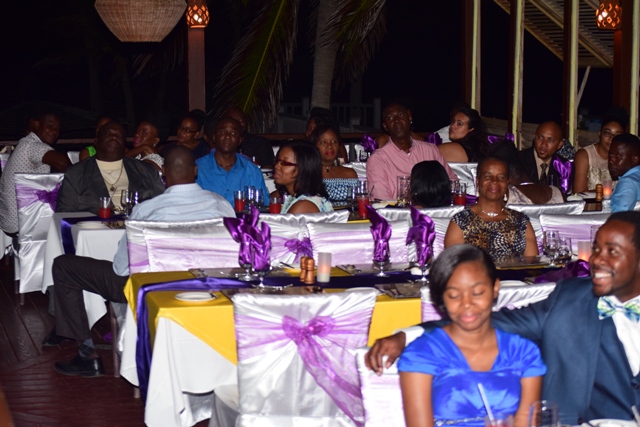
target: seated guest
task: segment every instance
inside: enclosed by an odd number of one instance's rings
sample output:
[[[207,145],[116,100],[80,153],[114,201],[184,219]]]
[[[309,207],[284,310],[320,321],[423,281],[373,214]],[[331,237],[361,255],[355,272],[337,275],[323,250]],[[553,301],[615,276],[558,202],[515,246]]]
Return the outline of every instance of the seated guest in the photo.
[[[150,165],[124,156],[125,150],[125,130],[119,123],[113,121],[102,126],[95,141],[96,155],[69,167],[59,191],[56,212],[79,212],[84,211],[98,214],[99,197],[110,197],[114,206],[119,206],[121,190],[137,191],[141,201],[152,198],[163,192],[164,188],[157,171]]]
[[[91,145],[81,149],[79,153],[79,160],[81,161],[96,154],[96,150],[94,145]],[[101,127],[105,124],[113,120],[112,118],[104,114],[99,114],[95,122],[96,126],[95,129],[95,133],[96,137]]]
[[[315,128],[307,140],[318,149],[321,157],[322,167],[322,178],[330,200],[333,202],[343,202],[347,200],[351,194],[351,189],[358,184],[359,180],[354,169],[344,167],[338,164],[337,159],[339,148],[343,146],[339,130],[327,125],[315,126]]]
[[[234,203],[234,191],[243,190],[245,186],[253,186],[262,191],[266,200],[268,194],[261,170],[247,158],[236,152],[242,141],[242,126],[233,118],[224,118],[217,121],[214,130],[214,134],[209,136],[213,142],[215,148],[207,155],[197,160],[198,170],[197,182],[202,188],[222,195],[230,204]]]
[[[273,166],[274,157],[274,153],[272,145],[270,141],[262,137],[250,133],[246,130],[247,126],[246,116],[240,108],[232,107],[223,114],[223,117],[229,117],[234,119],[240,124],[241,128],[242,143],[239,148],[239,152],[243,154],[253,161],[261,167],[269,167]]]
[[[67,156],[56,151],[51,147],[58,139],[60,132],[60,118],[56,113],[45,112],[37,115],[33,123],[33,131],[20,140],[7,162],[0,178],[0,227],[7,235],[16,236],[19,228],[18,221],[18,212],[14,178],[16,173],[48,173],[52,171],[63,172],[70,166],[71,162]]]
[[[451,194],[450,180],[444,167],[438,161],[424,161],[417,164],[412,168],[410,184],[411,200],[411,204],[417,208],[438,207],[447,206],[450,204]]]
[[[97,293],[109,301],[127,303],[123,290],[129,275],[126,234],[120,242],[113,262],[72,255],[62,255],[54,260],[53,270],[56,316],[55,334],[77,340],[78,344],[78,354],[68,362],[56,362],[55,368],[60,374],[90,377],[100,376],[105,373],[101,358],[97,355],[91,336],[83,300],[83,291]],[[164,170],[167,186],[165,192],[152,199],[134,207],[130,218],[140,220],[173,221],[201,220],[224,216],[235,216],[234,210],[226,200],[217,194],[204,190],[194,183],[197,172],[192,152],[184,147],[176,147],[166,153]]]
[[[548,185],[559,185],[559,176],[553,165],[553,160],[558,157],[557,151],[563,144],[562,130],[558,124],[552,121],[548,121],[540,124],[535,131],[533,146],[520,152],[520,162],[525,171],[534,183]]]
[[[597,143],[591,145],[579,150],[576,154],[574,162],[574,173],[573,192],[577,193],[589,190],[595,190],[596,184],[602,184],[603,180],[611,179],[608,168],[609,149],[613,138],[618,135],[624,133],[628,121],[615,116],[606,116],[603,120],[601,128],[598,135],[599,139]]]
[[[630,134],[622,134],[614,137],[609,151],[608,166],[612,179],[617,180],[615,187],[610,199],[611,212],[617,212],[633,210],[636,202],[640,200],[640,140],[637,136]]]
[[[517,334],[538,343],[548,370],[543,380],[542,398],[555,402],[560,408],[560,424],[575,425],[587,420],[602,419],[633,420],[631,407],[638,404],[640,397],[640,365],[638,357],[638,302],[640,298],[640,212],[613,213],[596,234],[592,254],[589,260],[591,277],[571,278],[558,282],[553,293],[544,300],[516,310],[504,309],[491,314],[491,322],[494,327]],[[404,348],[405,343],[438,325],[433,323],[426,323],[377,341],[365,358],[367,366],[381,374],[385,355],[384,366],[390,367]]]
[[[442,144],[438,145],[438,149],[447,162],[478,162],[487,154],[482,152],[486,150],[487,142],[484,133],[484,125],[478,111],[465,106],[459,106],[454,116],[452,117],[449,128],[449,135],[450,143]]]
[[[433,144],[415,140],[411,136],[410,128],[412,119],[411,112],[401,104],[391,102],[383,111],[383,127],[390,134],[391,142],[375,151],[367,163],[367,176],[373,197],[382,200],[397,200],[397,176],[409,176],[414,165],[424,160],[435,160],[443,165],[450,179],[458,179],[457,175],[453,172],[438,150]]]
[[[188,113],[182,120],[177,130],[176,137],[178,141],[166,144],[161,147],[160,154],[163,155],[175,146],[184,146],[192,151],[196,160],[205,156],[210,153],[210,148],[206,141],[202,138],[202,131],[206,118],[205,113],[201,110],[195,109]]]
[[[310,111],[304,138],[308,139],[316,126],[326,125],[338,130],[339,131],[340,127],[338,122],[334,117],[331,111],[328,109],[320,107],[313,107]],[[343,144],[341,145],[338,152],[337,158],[341,159],[345,162],[357,162],[359,159],[349,159],[346,149]]]
[[[126,151],[126,156],[138,160],[148,163],[153,166],[158,170],[161,171],[164,162],[162,157],[157,153],[157,145],[166,140],[168,133],[165,127],[158,121],[152,118],[148,119],[140,123],[134,135],[132,147]]]
[[[477,203],[473,206],[462,211],[453,216],[446,232],[444,242],[445,248],[462,243],[471,244],[485,250],[495,260],[512,257],[538,255],[538,250],[535,235],[527,215],[505,207],[505,199],[509,178],[508,168],[505,162],[496,158],[486,158],[478,164],[476,183],[478,194]]]
[[[333,207],[327,199],[327,194],[322,182],[320,153],[314,146],[298,141],[294,141],[285,144],[280,149],[276,157],[274,171],[274,179],[277,189],[275,193],[286,197],[281,209],[281,213],[304,213],[327,212],[333,211]]]
[[[407,427],[443,425],[468,426],[484,426],[484,416],[488,412],[477,388],[480,382],[486,394],[487,402],[493,413],[504,417],[514,415],[514,427],[527,427],[530,404],[540,398],[542,376],[547,372],[538,348],[532,341],[491,326],[491,314],[500,286],[496,268],[490,257],[479,248],[469,245],[458,245],[443,251],[435,261],[430,271],[429,287],[431,300],[446,313],[450,323],[426,332],[406,347],[398,362]]]

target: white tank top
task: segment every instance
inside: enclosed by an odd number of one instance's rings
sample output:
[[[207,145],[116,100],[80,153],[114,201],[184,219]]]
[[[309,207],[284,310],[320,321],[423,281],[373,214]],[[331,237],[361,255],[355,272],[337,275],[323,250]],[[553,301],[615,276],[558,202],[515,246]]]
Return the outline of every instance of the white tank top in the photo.
[[[603,180],[611,179],[611,177],[608,168],[608,160],[603,158],[598,154],[594,144],[584,148],[587,153],[589,162],[589,168],[587,174],[588,186],[588,190],[595,190],[596,184],[602,184]]]

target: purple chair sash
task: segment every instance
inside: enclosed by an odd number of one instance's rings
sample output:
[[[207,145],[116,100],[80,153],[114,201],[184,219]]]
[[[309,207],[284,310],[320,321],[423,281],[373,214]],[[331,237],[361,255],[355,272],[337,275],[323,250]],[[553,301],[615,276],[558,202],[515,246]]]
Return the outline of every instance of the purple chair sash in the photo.
[[[572,169],[572,163],[568,160],[564,161],[558,157],[553,160],[553,165],[554,169],[558,172],[560,179],[560,189],[562,190],[563,194],[567,194],[569,192],[570,184],[570,180]]]
[[[17,204],[18,210],[37,202],[48,203],[51,209],[55,212],[58,192],[62,183],[58,183],[55,188],[49,191],[47,190],[36,189],[26,185],[20,184],[16,184],[15,189],[16,190]]]
[[[562,279],[574,277],[584,277],[590,275],[589,263],[583,260],[579,260],[574,262],[570,262],[561,269],[551,271],[539,276],[535,279],[535,283],[556,282]]]
[[[415,207],[411,206],[411,216],[413,225],[407,234],[406,244],[415,243],[417,259],[420,266],[425,265],[432,256],[433,254],[433,243],[436,236],[435,225],[433,221],[429,216],[418,211]]]
[[[340,357],[346,349],[351,350],[366,344],[369,323],[372,312],[370,309],[352,313],[347,316],[336,318],[325,316],[314,317],[306,324],[301,324],[298,320],[286,315],[279,324],[249,316],[239,315],[235,317],[236,329],[239,345],[239,361],[262,354],[267,351],[284,346],[291,340],[297,345],[299,354],[307,371],[313,376],[319,386],[329,394],[339,408],[359,426],[363,426],[364,413],[361,394],[355,364],[355,356],[352,364],[345,363],[344,357]],[[362,336],[358,343],[353,339],[358,335]],[[322,338],[322,343],[318,342],[318,338]]]
[[[296,239],[290,239],[285,241],[284,245],[290,252],[295,254],[295,262],[298,262],[300,257],[303,256],[313,257],[313,250],[310,238],[305,236],[302,240]]]
[[[374,150],[378,148],[378,145],[374,138],[367,134],[364,134],[361,138],[360,143],[363,147],[364,151],[371,153],[371,152],[376,151]]]
[[[371,224],[371,231],[374,242],[374,253],[373,257],[374,261],[379,262],[388,261],[390,255],[389,242],[392,232],[389,222],[377,212],[374,208],[369,205],[366,206]]]
[[[437,133],[430,133],[426,138],[426,142],[431,143],[437,146],[443,143],[441,136]]]

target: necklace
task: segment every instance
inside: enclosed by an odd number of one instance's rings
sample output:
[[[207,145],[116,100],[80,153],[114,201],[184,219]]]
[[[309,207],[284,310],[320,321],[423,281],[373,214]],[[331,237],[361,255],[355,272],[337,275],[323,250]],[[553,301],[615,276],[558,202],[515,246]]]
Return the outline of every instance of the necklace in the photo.
[[[325,166],[326,172],[329,173],[330,171],[331,166]]]
[[[106,185],[107,184],[109,186],[109,190],[113,193],[116,189],[116,185],[119,181],[121,177],[123,170],[124,163],[122,163],[120,171],[118,177],[115,182],[111,183],[103,176],[103,179]]]
[[[497,212],[487,212],[480,208],[480,211],[489,217],[493,218],[498,216],[500,213],[504,211],[504,207],[503,207]]]

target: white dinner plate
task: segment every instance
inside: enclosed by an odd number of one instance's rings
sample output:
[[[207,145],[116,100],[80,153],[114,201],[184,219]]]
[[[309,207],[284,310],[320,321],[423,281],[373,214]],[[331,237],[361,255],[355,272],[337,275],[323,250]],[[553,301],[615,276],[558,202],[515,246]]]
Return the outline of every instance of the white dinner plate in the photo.
[[[212,300],[216,298],[216,296],[209,292],[201,291],[191,291],[189,292],[183,292],[176,295],[175,294],[175,298],[182,301],[191,302],[203,302]]]
[[[97,221],[82,221],[75,224],[79,227],[77,228],[86,229],[102,229],[107,228],[107,226],[101,222]]]
[[[516,280],[501,280],[500,282],[500,286],[503,287],[526,286],[529,285],[525,282]]]
[[[637,427],[635,421],[624,420],[610,419],[597,419],[592,421],[591,419],[590,424],[597,427]],[[587,424],[582,424],[585,425]]]

